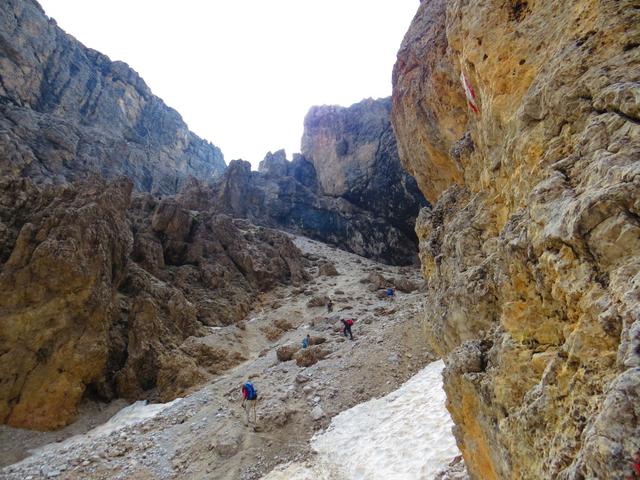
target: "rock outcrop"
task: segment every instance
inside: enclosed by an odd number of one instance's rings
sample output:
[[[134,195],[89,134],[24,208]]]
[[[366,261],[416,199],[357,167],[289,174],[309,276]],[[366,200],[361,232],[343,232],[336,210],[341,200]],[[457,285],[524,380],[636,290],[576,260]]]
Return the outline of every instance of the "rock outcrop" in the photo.
[[[286,235],[222,215],[205,206],[200,209],[186,208],[176,197],[159,200],[148,194],[132,195],[132,183],[126,179],[109,184],[94,180],[74,186],[40,188],[27,179],[2,179],[0,187],[0,421],[17,427],[52,429],[71,422],[78,404],[87,394],[106,400],[116,397],[173,399],[189,388],[244,359],[242,352],[218,346],[208,326],[228,325],[245,317],[257,293],[281,284],[303,282],[306,278],[300,253]]]
[[[200,206],[211,202],[218,212],[247,219],[256,224],[287,230],[311,237],[366,257],[380,260],[388,263],[404,265],[417,261],[416,245],[412,239],[384,218],[356,206],[344,198],[324,195],[313,188],[316,183],[315,172],[312,165],[301,156],[297,156],[292,163],[285,160],[284,151],[269,154],[261,164],[261,171],[252,173],[250,163],[239,160],[231,161],[224,175],[208,185],[193,181],[180,193],[186,205]]]
[[[175,193],[189,175],[205,180],[211,179],[224,171],[225,165],[221,150],[190,132],[178,113],[153,94],[138,74],[122,62],[112,62],[104,55],[86,47],[60,29],[53,20],[47,18],[42,9],[34,0],[6,0],[0,13],[0,174],[34,178],[38,183],[59,184],[85,178],[94,174],[109,178],[125,175],[131,179],[137,190],[166,194]]]
[[[315,168],[322,193],[333,197],[341,197],[378,217],[383,218],[410,238],[415,238],[414,228],[418,210],[427,204],[414,179],[403,168],[399,158],[395,137],[391,125],[391,98],[374,100],[366,99],[349,107],[333,106],[322,106],[312,107],[305,118],[301,150],[303,155]]]
[[[640,11],[629,2],[608,0],[555,2],[434,0],[422,3],[401,47],[394,70],[393,121],[401,158],[435,208],[422,210],[417,227],[423,272],[429,283],[424,322],[433,346],[446,361],[445,382],[449,409],[457,426],[455,433],[471,476],[476,479],[534,479],[633,478],[632,465],[640,446],[637,417],[640,403],[640,134]]]

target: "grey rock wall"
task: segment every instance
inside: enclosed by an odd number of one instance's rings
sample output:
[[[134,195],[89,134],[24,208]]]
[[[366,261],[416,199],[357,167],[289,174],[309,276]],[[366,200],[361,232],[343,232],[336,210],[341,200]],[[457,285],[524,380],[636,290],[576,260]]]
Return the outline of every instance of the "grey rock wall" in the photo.
[[[385,219],[355,205],[344,198],[325,195],[319,192],[313,166],[300,155],[291,162],[283,161],[284,151],[267,155],[261,166],[262,172],[252,172],[248,162],[237,160],[232,161],[224,175],[210,185],[205,185],[195,181],[188,185],[180,196],[186,208],[200,209],[211,203],[218,212],[247,219],[256,224],[283,229],[310,237],[331,244],[360,255],[393,264],[405,265],[417,262],[417,247],[413,240]]]
[[[395,136],[391,124],[391,98],[376,99],[366,99],[349,107],[333,106],[320,106],[312,107],[305,118],[302,142],[302,155],[314,165],[322,193],[335,197],[341,197],[378,217],[383,218],[410,238],[415,240],[414,225],[419,209],[427,204],[414,179],[404,169],[399,159]]]
[[[106,56],[85,46],[59,28],[34,0],[4,0],[0,12],[0,174],[32,178],[38,182],[60,184],[95,175],[110,178],[125,175],[131,179],[138,190],[165,194],[174,193],[190,174],[204,180],[211,179],[224,171],[225,163],[220,149],[191,133],[178,113],[153,94],[137,73],[122,62],[113,62]]]

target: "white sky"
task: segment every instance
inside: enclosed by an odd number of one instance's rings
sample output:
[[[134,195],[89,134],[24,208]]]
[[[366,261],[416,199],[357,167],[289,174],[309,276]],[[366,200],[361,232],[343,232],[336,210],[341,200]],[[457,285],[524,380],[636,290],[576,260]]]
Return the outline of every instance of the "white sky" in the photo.
[[[250,161],[256,167],[267,151],[285,148],[289,157],[300,149],[304,115],[312,105],[330,104],[349,105],[368,97],[384,97],[391,94],[391,72],[399,46],[419,5],[417,0],[39,0],[44,9],[65,30],[87,46],[100,51],[112,59],[125,61],[143,77],[154,93],[179,112],[192,131],[222,148],[226,162],[239,157]]]

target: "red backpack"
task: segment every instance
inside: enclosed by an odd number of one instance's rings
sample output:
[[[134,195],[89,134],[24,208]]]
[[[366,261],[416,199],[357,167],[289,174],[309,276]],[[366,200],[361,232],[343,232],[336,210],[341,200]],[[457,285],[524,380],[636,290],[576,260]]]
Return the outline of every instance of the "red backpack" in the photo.
[[[348,319],[347,318],[346,323],[348,326],[352,326],[354,322],[354,320],[352,319]]]

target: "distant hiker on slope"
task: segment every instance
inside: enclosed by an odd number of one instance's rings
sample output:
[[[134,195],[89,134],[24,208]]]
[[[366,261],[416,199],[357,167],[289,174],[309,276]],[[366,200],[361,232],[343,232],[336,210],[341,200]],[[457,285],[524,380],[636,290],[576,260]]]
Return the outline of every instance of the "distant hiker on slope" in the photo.
[[[307,334],[305,338],[303,340],[303,349],[309,347],[311,343],[311,339],[309,334]]]
[[[343,333],[345,337],[349,336],[352,341],[353,337],[352,333],[351,328],[355,320],[351,319],[340,319],[344,326]]]
[[[333,303],[330,297],[328,300],[327,307],[327,311],[328,313],[332,313],[333,309]]]
[[[393,287],[388,287],[386,291],[386,296],[387,300],[392,301],[395,297],[395,288]]]
[[[247,381],[242,387],[242,394],[243,398],[241,406],[245,410],[247,422],[248,424],[250,421],[250,413],[253,409],[254,417],[254,423],[258,422],[257,421],[256,407],[257,407],[258,396],[257,391],[252,384],[253,383]]]

